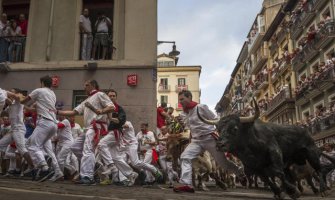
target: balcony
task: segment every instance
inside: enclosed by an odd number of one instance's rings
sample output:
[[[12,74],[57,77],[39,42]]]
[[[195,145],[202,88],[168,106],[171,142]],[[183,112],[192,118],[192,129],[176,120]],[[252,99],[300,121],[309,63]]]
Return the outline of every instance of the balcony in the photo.
[[[184,90],[188,90],[188,85],[176,85],[175,87],[175,91],[178,92],[180,92]]]
[[[280,44],[285,40],[287,34],[287,30],[286,27],[282,27],[280,31],[279,31],[277,35],[279,45]]]
[[[316,14],[313,10],[309,10],[311,11],[302,12],[300,17],[301,21],[301,22],[300,26],[305,27],[307,24],[308,26],[308,23],[312,21]]]
[[[268,104],[267,111],[266,115],[269,115],[275,111],[279,108],[285,105],[287,106],[289,103],[289,107],[293,107],[294,110],[294,102],[295,102],[293,98],[291,98],[290,94],[288,89],[284,89],[280,91],[279,94],[274,97]]]
[[[279,78],[279,76],[278,72],[272,72],[271,76],[271,80],[272,84],[276,82]]]
[[[8,61],[12,63],[17,62],[23,62],[24,60],[25,48],[26,40],[26,36],[7,36],[3,37],[0,37],[0,62],[4,62]]]
[[[291,38],[293,39],[297,39],[300,34],[301,34],[303,30],[300,24],[300,17],[297,17],[296,21],[292,24],[290,30],[291,34]]]
[[[295,72],[296,70],[296,72],[300,71],[305,64],[304,60],[305,58],[305,56],[303,52],[299,52],[292,60],[292,66]]]
[[[261,48],[257,53],[255,56],[255,59],[253,67],[251,70],[252,75],[253,74],[257,74],[259,71],[263,66],[266,63],[267,59],[267,55],[266,50]]]
[[[259,89],[261,90],[266,88],[269,84],[268,79],[268,75],[264,76],[264,78],[262,82],[260,84],[258,88]]]
[[[302,88],[300,90],[296,95],[296,104],[297,106],[302,105],[306,103],[311,99],[315,98],[316,97],[325,91],[329,90],[330,88],[334,87],[335,81],[334,73],[333,68],[331,68],[326,71],[322,72],[317,79],[313,80],[312,81],[311,83],[306,85]]]
[[[273,55],[277,52],[278,48],[278,46],[277,42],[273,42],[270,47],[270,54]]]
[[[164,85],[160,84],[158,87],[158,92],[164,93],[165,92],[170,92],[170,85]]]
[[[79,52],[80,50],[80,54],[79,60],[91,60],[89,59],[98,60],[112,60],[116,50],[117,49],[113,46],[112,33],[93,33],[89,35],[82,33],[80,33],[80,47]],[[98,42],[96,46],[94,42],[98,39],[102,40],[106,39],[107,46],[103,48],[102,42]],[[90,49],[89,46],[91,46],[91,51],[87,52],[88,49]]]
[[[334,19],[332,19],[323,26],[319,32],[319,33],[316,37],[315,48],[318,49],[322,49],[328,45],[328,44],[334,40],[335,34],[335,23]]]
[[[257,32],[254,37],[252,37],[250,38],[250,42],[248,46],[248,49],[250,53],[255,52],[260,44],[261,44],[263,37],[266,34],[263,32]]]
[[[304,56],[304,60],[305,62],[309,62],[311,60],[319,53],[314,46],[316,45],[314,45],[316,41],[314,40],[304,46],[303,51],[302,49]]]
[[[290,66],[289,62],[283,61],[280,66],[279,68],[279,72],[278,75],[281,76],[290,68]]]
[[[326,3],[330,1],[328,0],[316,0],[314,4],[314,5],[313,9],[316,10],[321,10]]]
[[[255,97],[257,97],[261,94],[261,90],[260,89],[256,89],[253,94],[254,94]]]

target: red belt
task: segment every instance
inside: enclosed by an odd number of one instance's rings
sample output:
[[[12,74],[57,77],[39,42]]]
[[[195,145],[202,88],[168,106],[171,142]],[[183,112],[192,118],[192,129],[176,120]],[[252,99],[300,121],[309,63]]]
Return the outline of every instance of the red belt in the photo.
[[[95,132],[94,138],[93,139],[95,147],[98,144],[100,140],[100,137],[106,135],[108,132],[104,126],[108,124],[105,122],[93,120],[91,123],[91,125],[92,125]],[[97,127],[97,124],[100,125],[100,128]]]

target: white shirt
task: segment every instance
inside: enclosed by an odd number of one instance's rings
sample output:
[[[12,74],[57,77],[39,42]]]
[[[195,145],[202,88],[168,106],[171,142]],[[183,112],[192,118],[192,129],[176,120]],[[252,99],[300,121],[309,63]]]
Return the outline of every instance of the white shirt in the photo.
[[[108,20],[110,24],[111,22],[111,20],[107,17],[105,17],[105,18],[101,20],[96,22],[96,24],[95,24],[97,28],[97,32],[103,32],[107,33],[108,31],[108,27],[107,22]]]
[[[45,118],[57,123],[56,115],[55,114],[56,109],[55,107],[56,101],[56,97],[55,93],[49,88],[45,87],[44,88],[40,88],[36,89],[29,95],[31,99],[35,102],[36,102],[36,106],[37,114],[38,115]]]
[[[143,132],[141,130],[137,135],[137,139],[139,142],[140,146],[140,150],[151,150],[153,148],[152,145],[148,144],[144,144],[145,141],[150,142],[155,142],[156,140],[153,132],[149,131],[145,134],[141,133]]]
[[[18,126],[25,127],[23,114],[23,110],[24,106],[18,101],[13,101],[13,102],[7,109],[8,114],[9,112],[9,118],[12,127],[16,127]]]
[[[91,21],[90,21],[89,17],[85,17],[84,15],[80,15],[80,17],[79,22],[83,24],[83,26],[87,32],[91,33],[92,31],[91,25]]]
[[[74,140],[73,139],[71,128],[71,124],[70,124],[69,120],[65,119],[64,120],[59,123],[61,123],[66,127],[59,129],[58,128],[57,134],[58,140],[58,144],[61,145],[65,144],[66,143],[73,143]]]
[[[0,87],[0,113],[1,113],[5,104],[5,100],[7,99],[7,93],[4,89],[3,91]]]
[[[121,136],[122,137],[122,141],[124,144],[125,145],[129,145],[133,144],[137,145],[138,143],[138,141],[135,135],[134,127],[133,126],[130,121],[126,121],[125,124],[125,125],[129,126],[127,128],[123,128]]]
[[[323,156],[321,154],[320,159],[320,164],[323,165],[327,165],[332,164],[332,162]],[[335,150],[333,150],[329,152],[325,151],[322,152],[327,155],[332,158],[335,159]]]
[[[73,139],[75,139],[80,135],[83,133],[83,132],[80,125],[77,123],[75,123],[75,125],[71,130]]]
[[[108,106],[112,106],[115,107],[111,100],[109,98],[105,93],[101,92],[97,92],[97,93],[91,96],[90,96],[74,109],[75,110],[80,114],[83,114],[84,116],[84,124],[85,128],[88,128],[91,124],[93,120],[99,121],[102,122],[108,122],[108,118],[106,114],[102,115],[98,115],[89,108],[85,106],[85,103],[88,102],[92,105],[97,109],[102,109]]]
[[[192,138],[196,138],[203,135],[209,135],[209,137],[213,137],[208,134],[215,132],[214,131],[216,130],[214,125],[209,125],[201,121],[198,117],[197,112],[197,107],[199,110],[199,112],[202,117],[206,119],[212,120],[216,118],[215,114],[210,110],[209,109],[207,105],[201,104],[199,104],[196,106],[191,110],[187,113],[182,113],[185,114],[185,122],[187,127],[189,127],[191,134]]]

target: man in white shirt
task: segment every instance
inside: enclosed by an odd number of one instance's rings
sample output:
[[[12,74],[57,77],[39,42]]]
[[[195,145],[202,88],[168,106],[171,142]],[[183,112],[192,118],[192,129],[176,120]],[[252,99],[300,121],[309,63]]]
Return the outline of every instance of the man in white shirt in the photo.
[[[94,185],[95,183],[93,179],[94,175],[95,157],[95,151],[96,147],[99,142],[101,136],[107,134],[107,126],[108,120],[107,113],[112,112],[115,108],[113,103],[105,93],[99,91],[99,86],[96,80],[90,80],[85,82],[85,92],[89,95],[87,99],[71,111],[57,111],[58,115],[68,116],[72,116],[80,114],[83,114],[84,118],[85,134],[79,136],[72,146],[71,148],[72,152],[76,155],[78,159],[81,159],[80,174],[80,179],[79,184],[90,185]]]
[[[98,19],[95,24],[96,34],[95,32],[95,37],[93,45],[93,51],[92,55],[93,59],[95,59],[96,53],[97,50],[100,45],[103,47],[102,58],[102,59],[106,59],[107,50],[108,44],[108,35],[109,27],[113,26],[112,25],[112,23],[110,19],[103,13],[99,13],[98,15]]]
[[[140,154],[141,157],[140,157],[143,162],[147,164],[151,164],[153,160],[153,152],[156,145],[156,139],[154,134],[152,131],[148,131],[148,124],[146,123],[142,123],[140,129],[141,127],[141,131],[136,136],[139,142]],[[154,177],[152,175],[150,171],[146,170],[146,183],[150,184],[150,183],[154,181]]]
[[[70,117],[69,118],[69,123],[70,121],[72,135],[74,140],[76,140],[77,137],[83,134],[83,132],[81,126],[77,123],[75,122],[75,118],[76,117],[72,116]]]
[[[26,128],[23,119],[23,107],[24,107],[20,102],[19,100],[15,100],[12,95],[12,97],[9,97],[11,103],[6,109],[9,115],[9,120],[11,124],[11,126],[10,133],[5,135],[0,141],[0,150],[1,152],[5,152],[8,146],[9,145],[14,141],[16,145],[16,148],[18,151],[25,159],[27,161],[30,168],[33,168],[33,164],[30,156],[26,148],[25,138],[24,136],[26,132]],[[11,90],[11,93],[16,94],[22,94],[22,90],[16,88]],[[18,172],[21,169],[17,169]]]
[[[30,101],[36,102],[36,110],[38,117],[36,127],[33,133],[30,137],[28,142],[29,142],[28,150],[34,164],[35,168],[40,169],[39,175],[40,181],[46,180],[48,178],[54,173],[50,171],[44,156],[43,149],[48,149],[48,153],[50,156],[55,158],[54,152],[50,151],[52,148],[50,139],[54,136],[57,130],[57,121],[55,113],[56,109],[55,107],[56,101],[56,97],[55,93],[51,90],[52,82],[52,78],[49,76],[45,76],[40,78],[41,88],[36,89],[20,102],[24,104]],[[60,169],[57,162],[54,158],[53,161],[53,166],[54,170]]]
[[[181,168],[182,170],[180,180],[180,185],[173,188],[174,192],[194,192],[194,189],[192,185],[192,160],[194,159],[203,152],[207,150],[214,158],[219,165],[225,169],[230,171],[238,175],[243,174],[243,169],[238,167],[233,163],[226,158],[223,153],[216,150],[216,138],[215,129],[214,125],[209,125],[205,123],[200,120],[197,114],[197,108],[201,115],[208,119],[214,119],[215,117],[214,113],[209,110],[208,106],[201,104],[192,101],[192,94],[189,90],[184,90],[178,93],[178,97],[179,101],[183,108],[183,113],[185,117],[186,126],[189,127],[191,134],[191,142],[186,148],[180,157],[181,161]]]
[[[82,40],[81,59],[84,60],[90,60],[91,58],[91,52],[93,39],[91,23],[89,16],[89,10],[86,8],[85,8],[82,15],[80,15],[79,23],[80,27],[81,34]]]

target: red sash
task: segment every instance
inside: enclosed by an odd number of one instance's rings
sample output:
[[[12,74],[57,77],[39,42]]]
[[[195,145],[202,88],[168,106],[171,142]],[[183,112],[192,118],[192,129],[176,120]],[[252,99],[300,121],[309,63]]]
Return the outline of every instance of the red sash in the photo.
[[[100,139],[101,136],[105,136],[108,132],[105,127],[107,124],[108,123],[104,122],[94,120],[91,122],[91,126],[92,125],[95,132],[94,138],[93,139],[95,146],[99,143]],[[100,125],[100,128],[97,127],[97,124]]]

